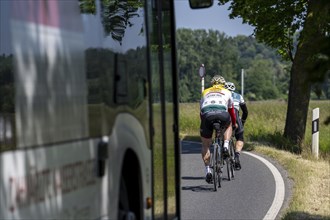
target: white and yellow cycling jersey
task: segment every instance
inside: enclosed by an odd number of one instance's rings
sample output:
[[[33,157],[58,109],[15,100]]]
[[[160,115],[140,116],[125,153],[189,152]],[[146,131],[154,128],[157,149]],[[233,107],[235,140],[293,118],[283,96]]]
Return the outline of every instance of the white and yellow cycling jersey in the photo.
[[[219,110],[228,111],[228,108],[231,108],[233,104],[233,101],[231,92],[220,85],[215,85],[203,91],[202,96],[200,103],[200,107],[201,113],[204,113],[213,110]]]

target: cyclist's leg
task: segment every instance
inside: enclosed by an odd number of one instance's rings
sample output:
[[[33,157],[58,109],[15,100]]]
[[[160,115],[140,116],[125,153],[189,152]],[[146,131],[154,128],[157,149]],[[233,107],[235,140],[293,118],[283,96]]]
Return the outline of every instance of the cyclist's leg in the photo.
[[[228,147],[230,139],[231,139],[232,133],[232,127],[230,115],[228,112],[222,112],[221,115],[221,120],[223,124],[226,128],[225,132],[224,133],[224,147],[225,151],[227,150],[228,152]]]
[[[241,150],[237,150],[240,149],[242,149],[244,142],[240,140],[237,140],[236,143],[235,158],[235,169],[239,170],[241,169],[240,156]]]
[[[242,148],[243,148],[244,144],[243,138],[239,138],[241,139],[236,139],[235,150],[237,152],[241,152]],[[242,136],[243,136],[243,132],[239,135]]]
[[[227,146],[229,142],[232,135],[232,128],[231,123],[230,121],[229,125],[224,133],[224,138],[225,144],[227,141]]]
[[[237,132],[235,134],[236,141],[235,150],[235,167],[237,170],[241,169],[241,165],[239,157],[240,157],[240,153],[244,145],[244,130],[240,119],[238,119],[238,125]]]
[[[210,150],[209,148],[212,143],[212,139],[210,138],[205,138],[201,136],[202,146],[202,158],[204,162],[205,166],[208,166],[210,161]]]
[[[235,150],[236,152],[240,152],[242,150],[243,146],[243,141],[244,141],[243,137],[243,133],[244,129],[241,119],[237,110],[235,108],[236,119],[237,127],[235,131],[235,135],[236,141]]]
[[[206,125],[208,120],[207,115],[202,115],[201,118],[200,133],[202,144],[202,150],[201,152],[203,161],[205,166],[206,180],[208,182],[210,182],[212,180],[212,176],[210,167],[210,146],[212,143],[212,138],[213,128],[210,129],[210,127]]]

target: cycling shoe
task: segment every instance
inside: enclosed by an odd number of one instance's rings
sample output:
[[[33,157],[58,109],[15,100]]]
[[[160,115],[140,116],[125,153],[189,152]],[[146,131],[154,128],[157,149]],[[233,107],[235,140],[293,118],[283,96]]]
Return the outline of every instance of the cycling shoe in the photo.
[[[240,162],[239,157],[235,157],[235,165],[234,163],[235,167],[235,170],[240,170],[241,169],[241,165]]]
[[[224,158],[228,157],[229,155],[229,153],[228,148],[223,148],[223,152]]]
[[[206,176],[206,182],[208,183],[212,183],[212,174],[211,173],[207,173]]]

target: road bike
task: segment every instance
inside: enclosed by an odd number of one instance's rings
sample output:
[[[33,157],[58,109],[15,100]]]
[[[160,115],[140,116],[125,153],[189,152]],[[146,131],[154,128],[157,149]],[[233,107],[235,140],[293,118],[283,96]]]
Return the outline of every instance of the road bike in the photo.
[[[221,126],[221,121],[215,121],[217,122],[213,122],[213,127],[215,134],[215,138],[214,138],[211,146],[211,150],[213,150],[211,154],[211,157],[210,166],[212,170],[212,175],[213,181],[214,191],[217,191],[217,188],[220,188],[223,175],[224,166],[226,165],[227,171],[227,176],[229,181],[233,179],[234,177],[235,154],[234,151],[234,143],[232,137],[229,143],[228,151],[228,155],[224,155],[224,145],[223,134],[226,129],[224,126]]]

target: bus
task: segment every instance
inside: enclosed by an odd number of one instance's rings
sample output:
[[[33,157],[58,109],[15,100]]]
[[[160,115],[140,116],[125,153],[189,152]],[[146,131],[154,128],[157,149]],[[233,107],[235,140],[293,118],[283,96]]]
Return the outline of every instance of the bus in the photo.
[[[0,219],[180,219],[180,150],[178,118],[178,87],[175,39],[174,1],[158,0],[144,1],[138,0],[0,0]],[[212,0],[191,0],[192,9],[212,6]]]

